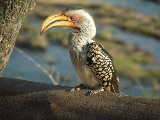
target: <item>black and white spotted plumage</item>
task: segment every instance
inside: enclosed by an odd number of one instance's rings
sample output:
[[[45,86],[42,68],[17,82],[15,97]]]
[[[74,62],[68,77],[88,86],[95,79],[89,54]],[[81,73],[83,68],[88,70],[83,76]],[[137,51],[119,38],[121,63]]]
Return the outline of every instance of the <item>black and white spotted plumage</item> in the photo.
[[[95,35],[96,35],[96,27],[93,19],[91,15],[80,7],[76,6],[75,6],[65,9],[64,11],[55,13],[50,16],[42,23],[41,30],[41,35],[47,31],[49,29],[56,26],[61,26],[70,27],[71,29],[68,39],[68,45],[71,61],[79,77],[82,81],[82,84],[81,84],[75,88],[72,89],[72,91],[77,90],[83,89],[85,87],[95,89],[90,92],[90,95],[98,93],[101,91],[105,91],[117,93],[119,92],[118,87],[118,79],[116,75],[116,71],[114,66],[113,63],[111,55],[99,44],[97,43],[93,40]]]
[[[71,60],[77,73],[82,81],[84,85],[77,86],[77,87],[72,89],[72,91],[77,90],[79,90],[85,86],[88,88],[88,87],[95,88],[95,90],[91,91],[90,95],[98,93],[101,91],[106,91],[110,92],[119,93],[118,84],[118,80],[113,62],[112,57],[101,45],[92,40],[96,33],[96,28],[94,22],[92,18],[88,13],[81,9],[79,10],[75,9],[69,9],[69,11],[65,13],[70,14],[75,14],[75,13],[80,16],[80,20],[78,22],[77,26],[81,26],[79,31],[75,30],[71,33],[68,40],[69,40],[69,49]]]
[[[99,44],[95,42],[93,42],[87,45],[87,54],[86,63],[90,68],[91,70],[94,74],[99,82],[101,86],[103,86],[105,90],[112,92],[117,93],[119,92],[118,87],[118,79],[116,75],[116,71],[112,60],[112,56]]]

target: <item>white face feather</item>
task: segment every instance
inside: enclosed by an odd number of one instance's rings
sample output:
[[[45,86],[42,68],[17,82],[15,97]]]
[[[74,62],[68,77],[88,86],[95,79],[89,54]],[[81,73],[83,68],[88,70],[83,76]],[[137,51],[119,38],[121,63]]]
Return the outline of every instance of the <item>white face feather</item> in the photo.
[[[65,13],[68,15],[70,15],[75,14],[79,16],[79,19],[76,25],[82,29],[84,28],[82,28],[83,26],[87,27],[87,31],[88,31],[90,36],[88,36],[92,39],[96,34],[96,29],[94,21],[91,15],[85,11],[81,9],[79,10],[71,10]]]

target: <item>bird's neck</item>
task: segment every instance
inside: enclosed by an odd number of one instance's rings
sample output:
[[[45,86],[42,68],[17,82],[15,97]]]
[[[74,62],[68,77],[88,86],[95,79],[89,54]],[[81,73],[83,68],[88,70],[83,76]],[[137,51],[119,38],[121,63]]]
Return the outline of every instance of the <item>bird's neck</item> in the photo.
[[[76,31],[74,31],[69,35],[69,39],[68,40],[70,41],[68,41],[71,46],[72,44],[72,47],[81,47],[87,44],[92,42],[93,41],[91,37],[89,37],[91,36],[86,33],[88,32],[84,32],[75,30]]]
[[[68,46],[70,54],[71,57],[72,55],[71,60],[74,65],[79,64],[78,61],[85,62],[86,50],[87,44],[93,42],[93,41],[90,37],[82,35],[84,34],[76,31],[74,31],[69,35],[68,42]]]
[[[92,39],[95,35],[95,30],[96,32],[95,28],[93,32],[89,27],[83,26],[80,30],[76,30],[74,29],[69,36],[68,41],[68,46],[70,54],[73,58],[71,58],[71,59],[73,63],[74,64],[78,64],[78,63],[74,61],[78,61],[85,62],[86,54],[86,48],[88,43],[92,43],[93,41]]]
[[[91,41],[89,40],[93,40],[92,39],[96,34],[96,28],[93,20],[92,22],[90,21],[91,22],[87,21],[84,21],[86,22],[82,22],[84,23],[78,26],[80,26],[80,29],[73,29],[73,30],[70,35],[69,38],[69,40],[72,40],[69,42],[81,43],[79,44],[83,43],[87,43]]]
[[[96,35],[96,28],[93,20],[87,21],[88,20],[84,21],[80,26],[79,24],[80,27],[79,34],[84,37],[87,37],[91,39]]]
[[[79,24],[77,25],[81,27],[78,27],[81,29],[77,30],[79,29],[73,29],[73,30],[69,36],[68,42],[69,44],[69,49],[72,50],[74,49],[75,50],[78,52],[84,51],[82,50],[86,45],[87,44],[93,42],[93,40],[92,40],[96,33],[96,28],[93,20],[87,21],[87,20],[82,23],[83,24]]]

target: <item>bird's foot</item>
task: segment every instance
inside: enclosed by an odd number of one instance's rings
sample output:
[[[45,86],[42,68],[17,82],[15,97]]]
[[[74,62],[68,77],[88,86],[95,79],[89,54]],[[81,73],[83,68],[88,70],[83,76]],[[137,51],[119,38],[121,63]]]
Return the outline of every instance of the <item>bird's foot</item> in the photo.
[[[83,84],[81,84],[77,86],[76,87],[71,89],[71,91],[79,90],[88,88]]]
[[[102,91],[105,91],[103,86],[100,86],[98,89],[90,91],[89,95],[93,95],[98,93]]]

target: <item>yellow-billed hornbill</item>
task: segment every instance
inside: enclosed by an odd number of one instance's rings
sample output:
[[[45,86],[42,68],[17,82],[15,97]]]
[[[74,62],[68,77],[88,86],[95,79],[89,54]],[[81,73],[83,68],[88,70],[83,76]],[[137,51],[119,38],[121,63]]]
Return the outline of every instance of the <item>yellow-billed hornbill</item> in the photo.
[[[94,88],[96,89],[90,92],[90,95],[95,94],[101,91],[106,91],[110,92],[119,93],[118,84],[118,79],[117,77],[115,68],[112,60],[112,56],[99,44],[92,40],[93,38],[96,34],[96,29],[95,24],[92,17],[84,10],[81,7],[77,6],[73,6],[61,12],[58,12],[48,17],[42,24],[40,34],[41,32],[41,35],[47,31],[49,29],[56,26],[66,26],[72,28],[70,34],[68,38],[68,44],[71,60],[74,66],[74,67],[83,83],[78,86],[77,87],[72,89],[72,91],[77,90],[79,90],[85,87]]]

